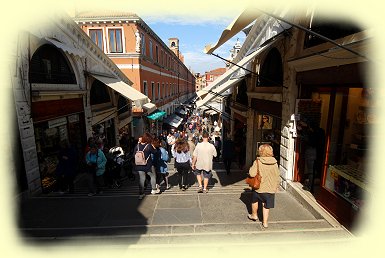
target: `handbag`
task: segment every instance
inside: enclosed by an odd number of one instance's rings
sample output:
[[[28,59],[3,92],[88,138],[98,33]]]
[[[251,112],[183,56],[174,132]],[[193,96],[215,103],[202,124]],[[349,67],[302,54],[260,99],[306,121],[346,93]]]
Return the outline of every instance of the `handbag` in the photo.
[[[256,190],[260,188],[261,178],[261,176],[259,170],[258,160],[256,161],[257,165],[257,173],[255,177],[248,176],[245,181],[253,190]]]

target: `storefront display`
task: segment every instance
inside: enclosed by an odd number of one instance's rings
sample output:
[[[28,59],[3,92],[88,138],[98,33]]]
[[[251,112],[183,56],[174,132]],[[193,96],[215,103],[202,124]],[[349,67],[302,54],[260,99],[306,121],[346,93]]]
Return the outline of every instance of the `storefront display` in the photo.
[[[370,183],[371,176],[366,161],[370,143],[372,139],[371,128],[376,121],[373,112],[375,106],[372,96],[372,91],[364,88],[327,88],[313,87],[310,93],[303,93],[305,97],[310,97],[308,101],[297,101],[297,104],[302,102],[302,110],[307,112],[298,112],[297,115],[300,119],[297,123],[298,138],[297,153],[300,158],[297,162],[297,179],[303,183],[306,178],[306,167],[311,163],[313,167],[311,172],[317,180],[313,180],[310,188],[318,201],[334,215],[346,226],[351,227],[354,223],[361,209],[365,209],[365,203],[371,192]],[[306,151],[313,145],[316,151],[315,160],[307,160],[311,157],[306,155]],[[321,136],[313,132],[323,130],[325,142],[321,143],[312,140],[319,140]]]
[[[58,154],[60,142],[67,141],[75,146],[77,150],[81,153],[82,144],[80,119],[79,118],[80,114],[75,114],[67,117],[63,117],[35,124],[35,133],[36,145],[38,156],[40,172],[42,183],[43,192],[48,192],[55,190],[56,184],[55,173],[58,160],[57,156]]]

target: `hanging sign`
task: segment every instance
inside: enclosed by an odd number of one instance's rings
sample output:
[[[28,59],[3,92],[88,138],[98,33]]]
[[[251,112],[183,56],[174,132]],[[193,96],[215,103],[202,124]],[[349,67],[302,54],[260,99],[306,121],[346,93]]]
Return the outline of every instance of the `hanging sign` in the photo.
[[[66,117],[61,117],[63,118],[60,118],[53,120],[48,121],[48,127],[51,128],[57,127],[63,125],[67,124],[67,120]]]

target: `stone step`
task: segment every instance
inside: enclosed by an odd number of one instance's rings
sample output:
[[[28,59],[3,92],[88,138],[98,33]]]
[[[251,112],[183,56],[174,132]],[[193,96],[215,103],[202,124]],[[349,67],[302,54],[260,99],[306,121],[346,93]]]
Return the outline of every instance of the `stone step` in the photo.
[[[108,227],[88,227],[66,228],[57,228],[21,229],[25,236],[25,240],[32,239],[35,241],[46,240],[60,240],[81,238],[82,240],[93,239],[128,239],[135,240],[135,244],[180,244],[189,242],[193,240],[201,241],[202,237],[208,241],[214,241],[220,237],[221,241],[225,239],[232,241],[244,240],[253,238],[261,240],[297,239],[304,236],[307,241],[318,239],[349,239],[353,237],[350,233],[343,228],[339,227],[333,227],[324,219],[316,220],[290,221],[269,222],[269,228],[265,229],[257,222],[233,223],[213,223],[162,225],[140,225]]]

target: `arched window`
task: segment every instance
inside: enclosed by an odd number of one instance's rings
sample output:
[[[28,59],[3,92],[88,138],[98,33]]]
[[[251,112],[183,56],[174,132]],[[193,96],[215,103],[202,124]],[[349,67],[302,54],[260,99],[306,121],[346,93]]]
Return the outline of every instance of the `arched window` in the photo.
[[[122,114],[129,111],[128,102],[126,98],[121,95],[119,95],[118,102],[118,115]]]
[[[76,84],[76,78],[71,66],[66,58],[59,49],[54,46],[46,44],[40,47],[33,55],[30,62],[29,81],[32,83],[63,84]]]
[[[105,103],[110,102],[110,96],[106,85],[99,81],[95,79],[91,87],[90,96],[90,101],[91,105],[93,105]]]
[[[257,83],[258,86],[266,86],[281,87],[283,84],[283,69],[281,56],[279,52],[276,48],[273,48],[267,55],[265,60],[262,65],[260,70],[259,79]]]
[[[243,79],[239,85],[237,91],[238,91],[236,97],[236,102],[237,102],[246,106],[248,106],[247,86],[245,79]]]

